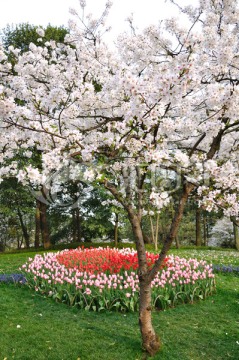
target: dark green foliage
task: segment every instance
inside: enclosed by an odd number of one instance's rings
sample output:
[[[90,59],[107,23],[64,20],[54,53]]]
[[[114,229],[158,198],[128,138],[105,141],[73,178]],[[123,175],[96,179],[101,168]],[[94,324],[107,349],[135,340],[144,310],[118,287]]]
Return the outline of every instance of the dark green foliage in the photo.
[[[100,92],[102,89],[102,85],[96,81],[94,80],[93,79],[93,84],[95,91],[96,92]]]
[[[109,198],[106,192],[102,189],[98,188],[94,188],[90,193],[90,196],[83,201],[82,224],[82,235],[86,241],[90,241],[97,238],[100,239],[108,238],[109,239],[113,239],[114,235],[114,228],[112,222],[112,214],[111,210],[109,206],[104,205],[104,201],[105,201]]]
[[[9,46],[20,49],[22,53],[28,51],[30,43],[35,43],[33,44],[39,45],[38,38],[39,40],[39,36],[36,31],[38,26],[27,23],[23,23],[13,26],[7,25],[2,31],[2,41],[5,48],[7,50]],[[52,39],[58,42],[63,42],[65,35],[69,32],[66,28],[62,26],[58,27],[52,26],[49,24],[45,29],[45,35],[43,39],[43,43]]]
[[[71,223],[71,219],[70,215],[63,212],[62,209],[56,208],[52,208],[50,212],[48,214],[48,220],[51,231],[51,244],[54,245],[60,242],[64,241],[64,243],[68,242],[72,242],[72,234]]]
[[[29,246],[30,237],[31,231],[34,227],[34,206],[35,200],[30,192],[29,188],[25,187],[16,180],[18,179],[11,177],[13,178],[4,179],[0,186],[0,212],[1,222],[0,243],[4,244],[4,247],[9,245],[17,240],[17,246],[20,247],[24,238],[25,242],[25,246]]]
[[[0,186],[0,206],[1,211],[7,214],[11,215],[19,207],[23,213],[32,213],[32,209],[34,205],[34,199],[30,192],[29,188],[25,187],[20,183],[18,182],[16,178],[10,177],[12,178],[4,179]]]

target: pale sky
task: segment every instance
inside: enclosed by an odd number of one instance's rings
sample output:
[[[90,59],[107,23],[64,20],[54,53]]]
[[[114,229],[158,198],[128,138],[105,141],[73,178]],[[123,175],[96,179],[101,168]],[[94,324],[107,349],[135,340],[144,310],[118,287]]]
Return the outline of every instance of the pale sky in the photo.
[[[67,25],[68,20],[73,16],[69,14],[69,7],[81,10],[80,8],[78,0],[0,0],[0,29],[4,28],[7,24],[16,24],[28,22],[31,24],[41,25],[45,26],[50,23],[52,25]],[[132,12],[134,15],[134,20],[135,24],[139,29],[152,23],[157,24],[159,20],[172,15],[177,15],[177,12],[175,8],[169,1],[161,0],[113,0],[113,6],[111,9],[107,24],[112,27],[112,35],[113,37],[127,28],[125,20]],[[103,11],[106,0],[87,0],[86,12],[92,12],[93,14],[100,15]],[[197,2],[195,0],[182,0],[180,1],[187,4]]]

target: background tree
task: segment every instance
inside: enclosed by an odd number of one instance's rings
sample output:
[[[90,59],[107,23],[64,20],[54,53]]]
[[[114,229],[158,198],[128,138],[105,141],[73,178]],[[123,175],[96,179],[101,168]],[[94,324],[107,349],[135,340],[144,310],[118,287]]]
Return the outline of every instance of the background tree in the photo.
[[[21,53],[25,52],[29,50],[29,45],[32,43],[36,45],[43,44],[51,40],[57,42],[62,43],[66,34],[69,32],[65,27],[61,26],[57,27],[58,26],[47,25],[47,27],[42,27],[34,25],[27,23],[22,23],[15,25],[8,25],[2,29],[1,34],[1,39],[4,47],[7,52],[9,47],[12,46],[13,48],[20,49]],[[44,37],[39,43],[39,36],[36,31],[39,27],[44,30]]]
[[[17,182],[16,178],[10,178],[4,180],[0,185],[0,211],[2,215],[3,221],[7,222],[8,226],[4,230],[13,234],[15,233],[17,239],[22,238],[24,239],[25,247],[29,249],[33,230],[34,218],[34,199],[28,189],[21,184]],[[21,246],[21,242],[18,241],[18,248],[22,247]]]
[[[13,47],[19,49],[21,54],[28,51],[31,43],[39,46],[39,36],[36,31],[40,27],[26,23],[22,23],[15,26],[7,25],[1,32],[1,39],[6,53],[10,61],[14,64],[15,62],[15,56],[9,51],[9,47]],[[16,181],[12,178],[9,182],[7,178],[0,190],[2,193],[3,198],[7,199],[12,191],[14,193],[15,203],[19,194],[19,203],[21,206],[17,208],[17,214],[20,220],[21,227],[25,240],[26,247],[29,247],[29,235],[26,227],[24,223],[21,207],[24,209],[27,205],[22,202],[21,194],[27,194],[28,200],[30,199],[33,207],[33,196],[27,187],[21,187],[21,191],[19,193],[20,185],[17,185],[18,192],[15,187],[11,190],[11,185],[16,185]],[[50,236],[47,221],[47,208],[43,203],[36,199],[35,218],[35,247],[38,248],[40,243],[40,237],[45,248],[50,247]],[[49,24],[44,30],[44,39],[41,40],[41,44],[50,41],[63,42],[65,36],[68,32],[68,30],[62,26],[58,27],[52,26]],[[18,158],[18,165],[20,161],[22,168],[28,165],[34,163],[35,166],[41,167],[41,153],[38,151],[33,152],[30,159],[21,155],[22,151],[20,153],[16,154]],[[12,206],[10,200],[7,206],[5,201],[5,213],[9,204],[10,207],[8,208],[11,212]],[[21,157],[19,162],[19,156]]]

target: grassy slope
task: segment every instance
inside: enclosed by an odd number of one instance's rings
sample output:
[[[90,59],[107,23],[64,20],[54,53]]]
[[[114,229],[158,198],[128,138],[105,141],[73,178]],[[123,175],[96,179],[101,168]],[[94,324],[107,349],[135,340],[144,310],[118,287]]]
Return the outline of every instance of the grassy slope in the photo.
[[[41,297],[27,288],[10,285],[0,284],[0,331],[1,337],[0,360],[6,359],[65,360],[132,360],[141,359],[140,342],[140,336],[137,323],[137,314],[122,314],[112,313],[96,314],[77,310]],[[161,337],[163,344],[162,351],[153,359],[166,360],[198,360],[205,359],[210,360],[239,359],[239,278],[231,275],[217,275],[217,294],[197,304],[181,306],[166,311],[153,314],[154,324]],[[0,255],[0,272],[15,272],[19,266],[28,258],[29,254]]]

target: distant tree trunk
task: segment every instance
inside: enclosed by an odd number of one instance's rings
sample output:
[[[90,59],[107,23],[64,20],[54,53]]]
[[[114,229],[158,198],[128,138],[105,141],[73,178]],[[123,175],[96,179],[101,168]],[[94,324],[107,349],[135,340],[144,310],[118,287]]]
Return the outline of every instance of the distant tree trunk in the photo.
[[[234,238],[235,246],[238,251],[239,251],[239,229],[238,225],[234,222],[233,221],[233,226]]]
[[[29,248],[30,246],[30,236],[27,230],[27,228],[25,224],[24,223],[22,214],[20,210],[20,208],[18,208],[17,211],[21,226],[22,231],[26,246],[26,248]]]
[[[159,221],[160,215],[161,214],[157,213],[156,222],[156,224],[154,228],[153,221],[153,217],[151,216],[149,217],[150,221],[151,231],[152,240],[154,244],[156,252],[158,249],[158,245],[159,229]],[[146,241],[145,243],[147,243]]]
[[[114,233],[114,242],[116,248],[118,245],[118,232],[119,218],[119,214],[117,213],[115,213],[115,218]]]
[[[198,206],[197,208],[196,211],[196,246],[201,246],[202,244],[201,226],[201,210]]]
[[[81,220],[79,208],[77,207],[75,210],[75,217],[76,223],[75,221],[76,227],[76,234],[77,242],[81,242],[82,238],[81,229]]]
[[[157,252],[158,248],[158,243],[159,227],[159,221],[160,215],[161,214],[157,213],[156,222],[155,238],[155,249]]]
[[[152,244],[152,238],[143,232],[143,236],[144,244]]]
[[[203,215],[203,240],[204,246],[207,246],[208,244],[208,232],[207,217],[205,213]]]
[[[81,220],[80,211],[78,207],[77,208],[72,210],[72,216],[73,238],[73,242],[81,242],[82,240],[81,224]]]
[[[175,244],[177,249],[181,248],[180,247],[179,239],[178,235],[176,236],[175,237]]]
[[[20,249],[21,249],[23,241],[23,236],[21,237],[18,231],[16,231],[17,241],[17,248]]]
[[[233,225],[234,243],[236,248],[239,252],[239,221],[235,216],[231,216],[230,219],[232,221]]]
[[[152,216],[149,216],[151,229],[151,234],[154,245],[155,243],[155,235],[153,223]]]
[[[35,240],[34,245],[36,249],[39,248],[40,244],[40,237],[41,225],[40,210],[41,204],[39,200],[36,200],[35,220]]]
[[[0,242],[0,252],[4,252],[5,250],[5,244],[3,240],[1,241]]]
[[[40,205],[40,216],[41,228],[41,232],[43,244],[44,249],[49,249],[51,245],[50,240],[48,223],[47,222],[47,208],[46,204],[41,202]]]
[[[73,243],[77,242],[76,233],[76,218],[75,209],[73,209],[72,212],[72,239]]]

